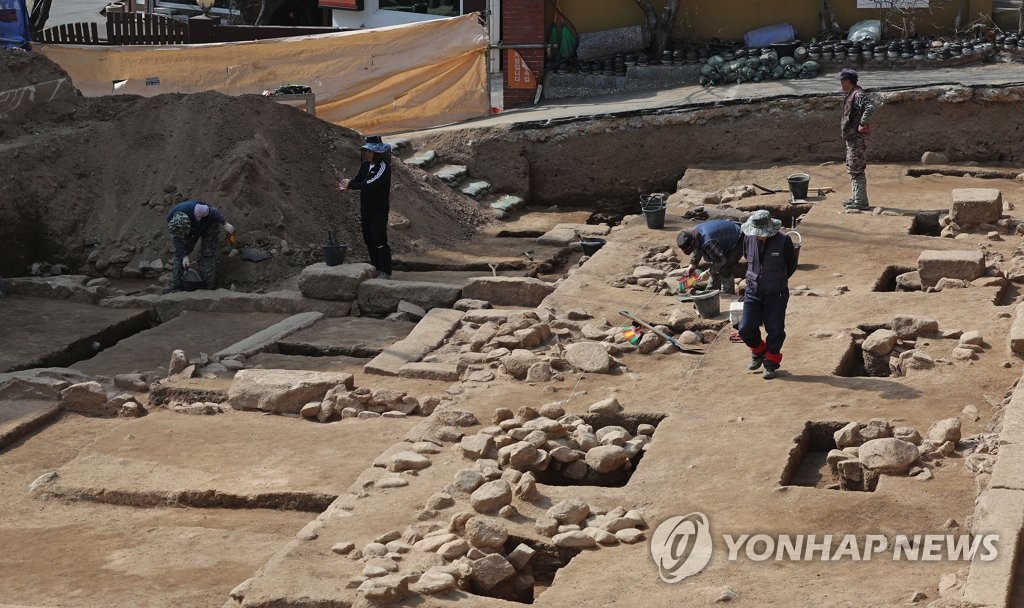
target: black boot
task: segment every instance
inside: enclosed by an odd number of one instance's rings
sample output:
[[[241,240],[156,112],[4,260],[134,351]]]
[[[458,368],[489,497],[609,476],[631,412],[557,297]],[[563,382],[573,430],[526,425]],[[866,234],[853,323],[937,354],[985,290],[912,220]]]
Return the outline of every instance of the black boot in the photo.
[[[756,370],[761,367],[765,360],[763,354],[758,355],[752,355],[751,360],[747,368],[752,371]]]
[[[762,376],[766,380],[774,379],[780,366],[767,361],[764,361],[764,370]]]

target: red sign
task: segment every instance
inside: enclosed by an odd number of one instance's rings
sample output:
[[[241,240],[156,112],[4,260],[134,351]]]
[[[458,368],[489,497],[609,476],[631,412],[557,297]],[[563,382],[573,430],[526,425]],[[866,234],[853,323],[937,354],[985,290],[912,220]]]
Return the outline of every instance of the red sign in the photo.
[[[364,7],[363,0],[319,0],[319,7],[337,9],[343,10],[362,11]]]
[[[514,49],[507,49],[506,58],[506,72],[507,86],[511,89],[534,89],[537,85],[536,77],[520,54]]]

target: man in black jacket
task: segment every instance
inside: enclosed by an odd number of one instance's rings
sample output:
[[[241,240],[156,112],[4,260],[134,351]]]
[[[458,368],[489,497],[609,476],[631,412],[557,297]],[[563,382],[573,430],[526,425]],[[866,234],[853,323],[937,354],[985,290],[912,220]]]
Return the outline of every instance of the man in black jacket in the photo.
[[[376,278],[390,279],[392,268],[391,252],[387,237],[391,178],[390,145],[383,143],[379,136],[369,136],[361,149],[362,159],[360,168],[356,176],[351,180],[343,179],[337,183],[338,190],[351,189],[360,190],[360,213],[363,236],[371,263],[377,270]]]
[[[797,260],[793,242],[787,234],[780,232],[781,221],[772,218],[767,210],[756,210],[741,227],[744,236],[744,253],[748,264],[742,314],[738,329],[741,339],[750,348],[752,357],[748,369],[753,371],[764,365],[763,378],[774,379],[783,359],[781,349],[785,339],[785,316],[789,298],[788,279],[796,270]],[[764,324],[766,336],[763,341],[759,327]]]

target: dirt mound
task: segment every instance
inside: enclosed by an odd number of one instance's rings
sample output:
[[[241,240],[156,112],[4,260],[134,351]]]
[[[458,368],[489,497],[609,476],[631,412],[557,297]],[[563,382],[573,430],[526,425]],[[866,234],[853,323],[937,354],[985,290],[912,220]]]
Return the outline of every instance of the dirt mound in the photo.
[[[301,111],[255,95],[233,97],[209,91],[194,95],[172,94],[149,98],[122,96],[77,99],[73,111],[41,109],[13,128],[17,135],[0,145],[0,161],[6,169],[0,205],[0,275],[23,275],[32,261],[64,262],[77,271],[110,276],[140,276],[140,263],[148,268],[155,259],[170,260],[170,243],[165,224],[165,212],[180,199],[197,198],[218,206],[237,228],[241,246],[260,247],[277,254],[272,260],[256,264],[227,259],[221,281],[251,286],[268,285],[320,257],[328,226],[335,226],[339,240],[350,244],[349,259],[366,260],[358,218],[358,193],[334,191],[336,177],[355,175],[362,137],[356,132],[315,119]],[[467,238],[487,219],[478,205],[431,176],[397,162],[393,171],[392,221],[407,219],[409,225],[389,232],[396,256]]]
[[[41,55],[29,52],[0,49],[0,91],[5,91],[52,80],[67,77],[66,72],[58,65]]]

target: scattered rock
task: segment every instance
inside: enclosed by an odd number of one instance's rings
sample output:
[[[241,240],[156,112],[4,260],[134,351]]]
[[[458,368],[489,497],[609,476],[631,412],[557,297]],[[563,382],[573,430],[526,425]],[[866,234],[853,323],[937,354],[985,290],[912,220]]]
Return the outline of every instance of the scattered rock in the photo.
[[[394,472],[400,472],[408,470],[421,470],[427,468],[431,465],[431,461],[427,458],[421,455],[411,451],[406,451],[395,454],[389,458],[387,465],[388,470]]]
[[[588,373],[608,373],[612,363],[611,358],[603,345],[593,342],[581,342],[568,345],[565,352],[565,359],[574,369]]]
[[[624,409],[615,397],[611,397],[597,402],[589,406],[588,411],[595,414],[610,415],[621,413]]]
[[[884,438],[868,441],[859,447],[859,460],[869,469],[884,473],[900,474],[905,473],[918,458],[919,454],[917,446],[909,442],[894,438]]]
[[[936,422],[931,426],[927,432],[928,439],[940,443],[951,442],[955,445],[961,440],[961,420],[958,418],[948,418]]]
[[[552,539],[555,546],[561,548],[592,548],[597,546],[596,539],[582,531],[577,530],[555,534]]]
[[[472,505],[475,510],[481,513],[492,513],[497,511],[504,506],[510,504],[512,499],[512,491],[510,485],[504,480],[499,479],[485,483],[472,493],[470,500]]]
[[[481,517],[473,517],[466,522],[465,528],[466,538],[473,547],[484,548],[500,549],[508,539],[508,532],[504,525],[494,520]]]

